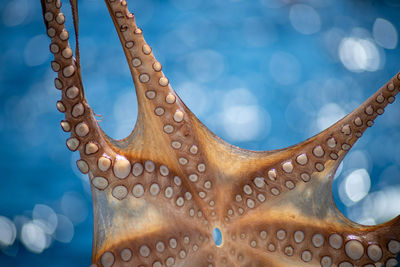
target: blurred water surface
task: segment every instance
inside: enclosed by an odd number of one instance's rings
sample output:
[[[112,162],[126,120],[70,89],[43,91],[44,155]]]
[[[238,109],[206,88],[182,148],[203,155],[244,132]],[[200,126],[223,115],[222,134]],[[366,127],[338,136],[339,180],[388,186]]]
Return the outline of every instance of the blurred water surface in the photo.
[[[293,145],[321,131],[355,108],[400,70],[399,32],[400,28],[400,3],[395,0],[376,1],[342,0],[145,0],[128,0],[128,5],[134,13],[147,41],[152,47],[172,85],[192,111],[215,133],[231,143],[251,150],[271,150]],[[22,0],[0,0],[0,166],[1,170],[0,203],[0,266],[87,266],[91,263],[92,213],[90,189],[87,177],[79,173],[75,165],[78,155],[69,151],[64,145],[67,135],[61,131],[58,123],[63,117],[54,106],[60,95],[53,85],[54,74],[50,69],[49,41],[41,15],[40,1]],[[400,104],[396,102],[389,107],[353,148],[338,170],[333,186],[333,194],[338,207],[349,218],[362,224],[377,224],[393,218],[400,212]],[[81,58],[86,96],[94,111],[104,117],[100,124],[107,134],[115,138],[124,138],[134,128],[137,112],[137,107],[134,89],[121,47],[103,1],[93,0],[79,0]],[[63,11],[67,17],[67,27],[72,31],[69,3],[63,1]]]

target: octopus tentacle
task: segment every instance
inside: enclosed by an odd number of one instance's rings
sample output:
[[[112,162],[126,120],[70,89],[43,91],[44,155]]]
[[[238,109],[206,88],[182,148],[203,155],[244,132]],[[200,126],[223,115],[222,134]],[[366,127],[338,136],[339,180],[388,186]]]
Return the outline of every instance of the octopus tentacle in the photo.
[[[263,155],[255,159],[251,165],[253,170],[247,165],[241,168],[250,173],[243,175],[243,180],[240,186],[233,193],[232,197],[237,203],[241,203],[241,210],[243,211],[263,203],[269,198],[284,197],[286,193],[296,189],[296,186],[303,186],[304,183],[309,183],[311,179],[319,179],[315,186],[332,181],[335,172],[340,163],[354,144],[362,135],[366,129],[372,126],[375,119],[384,112],[385,107],[389,104],[394,102],[395,96],[399,93],[400,81],[400,72],[374,94],[352,112],[328,128],[315,136],[301,143],[282,150],[267,152]],[[330,184],[325,189],[326,194],[331,195],[331,189]],[[254,201],[247,198],[253,196]]]
[[[332,183],[335,172],[341,161],[365,130],[372,125],[376,117],[382,114],[385,107],[393,102],[400,89],[400,72],[356,109],[333,125],[319,134],[295,146],[266,155],[265,160],[274,160],[265,164],[261,160],[257,159],[260,169],[243,178],[243,183],[233,191],[231,202],[226,211],[227,230],[227,234],[230,238],[230,242],[243,241],[258,247],[261,240],[262,247],[269,246],[275,250],[279,247],[281,254],[274,260],[267,260],[273,262],[283,260],[276,266],[282,266],[295,254],[306,263],[313,261],[318,262],[324,260],[336,265],[345,262],[362,266],[378,260],[384,262],[388,261],[400,251],[394,250],[389,250],[389,243],[394,244],[400,235],[400,216],[385,224],[369,227],[356,224],[344,217],[336,207],[332,195]],[[308,247],[300,246],[296,240],[295,231],[305,240],[308,232]],[[261,231],[272,232],[272,237],[267,242],[258,236]],[[315,243],[313,237],[319,237],[326,248]],[[249,233],[237,229],[251,229]],[[254,240],[249,240],[247,235],[254,236]],[[304,255],[299,252],[308,248]],[[242,241],[238,235],[246,236]],[[340,241],[340,247],[336,243]],[[278,254],[274,253],[272,258]]]
[[[194,192],[193,198],[200,202],[209,203],[215,203],[215,194],[210,190],[209,181],[204,178],[210,170],[206,169],[206,164],[199,159],[203,157],[203,151],[197,141],[196,127],[201,127],[200,123],[180,99],[172,88],[162,71],[162,66],[155,58],[150,47],[144,40],[142,30],[136,26],[134,15],[129,12],[126,1],[105,1],[122,44],[134,82],[139,105],[138,112],[138,119],[131,135],[125,139],[115,143],[129,153],[132,158],[139,153],[157,162],[163,162],[180,176],[185,178],[182,182]],[[204,209],[203,213],[207,218],[216,216],[213,205],[209,205],[209,209]],[[168,153],[154,154],[155,150],[169,151]],[[174,158],[169,156],[175,154]]]
[[[398,252],[397,241],[399,234],[398,230],[400,222],[398,218],[380,226],[359,226],[355,227],[351,224],[337,223],[330,219],[320,220],[316,223],[312,223],[311,217],[296,213],[290,214],[276,211],[269,211],[269,217],[259,216],[250,216],[246,219],[238,222],[227,230],[226,247],[233,249],[236,257],[241,256],[243,262],[251,261],[255,258],[265,262],[271,263],[271,266],[314,266],[318,265],[325,266],[344,266],[351,264],[355,266],[364,266],[368,264],[386,263],[396,256]],[[246,253],[243,251],[252,251]]]
[[[105,137],[98,124],[85,98],[80,72],[69,43],[69,33],[64,26],[65,18],[64,14],[60,11],[61,3],[59,0],[42,0],[43,13],[48,35],[51,39],[50,50],[54,55],[54,60],[51,64],[52,68],[59,75],[55,80],[55,87],[61,91],[62,96],[61,100],[57,102],[57,109],[61,112],[65,114],[65,119],[61,121],[61,126],[64,131],[71,133],[71,137],[67,139],[66,144],[71,151],[79,151],[82,158],[76,162],[80,171],[85,174],[90,172],[89,165],[96,160],[93,156],[101,153],[105,149],[109,149]]]
[[[189,222],[181,224],[172,224],[168,225],[155,222],[149,227],[145,231],[134,231],[128,226],[125,231],[130,230],[124,238],[115,243],[109,242],[102,248],[94,258],[93,261],[102,266],[110,266],[113,264],[116,266],[129,266],[126,262],[134,262],[150,266],[158,263],[172,265],[174,264],[179,265],[197,255],[199,251],[209,250],[212,246],[208,234],[197,225]],[[154,237],[150,242],[147,237],[150,234]],[[112,234],[108,230],[106,234]]]

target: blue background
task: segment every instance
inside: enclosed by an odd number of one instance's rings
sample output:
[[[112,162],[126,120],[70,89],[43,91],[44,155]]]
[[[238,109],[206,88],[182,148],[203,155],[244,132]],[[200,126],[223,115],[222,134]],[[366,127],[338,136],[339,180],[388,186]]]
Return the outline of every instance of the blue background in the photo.
[[[400,55],[398,40],[400,25],[400,5],[398,1],[320,0],[299,1],[285,0],[169,0],[129,0],[128,4],[144,34],[174,88],[193,112],[214,132],[229,142],[244,148],[255,150],[271,150],[293,145],[315,134],[355,108],[400,70]],[[0,254],[0,266],[86,266],[90,265],[92,232],[92,212],[90,190],[87,177],[79,173],[75,165],[78,155],[69,151],[65,145],[67,134],[60,129],[59,122],[64,117],[54,107],[61,94],[52,86],[55,75],[50,68],[49,40],[46,35],[39,1],[23,0],[0,0]],[[339,209],[349,218],[360,223],[371,224],[380,223],[400,215],[400,103],[395,101],[363,136],[345,160],[334,182],[333,194]],[[95,112],[103,116],[102,127],[113,138],[122,138],[128,135],[134,126],[137,110],[134,88],[117,35],[104,3],[97,0],[81,0],[80,5],[80,30],[81,58],[86,96]],[[72,23],[69,4],[63,2],[63,11],[67,17],[67,27],[72,35]]]

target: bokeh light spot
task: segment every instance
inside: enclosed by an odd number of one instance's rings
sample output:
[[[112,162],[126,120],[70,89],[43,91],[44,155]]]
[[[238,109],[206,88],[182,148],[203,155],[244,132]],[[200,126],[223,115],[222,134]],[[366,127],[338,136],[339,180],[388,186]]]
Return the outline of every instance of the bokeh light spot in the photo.
[[[352,37],[349,37],[342,39],[342,40],[339,46],[339,57],[344,66],[349,70],[353,72],[374,71],[378,70],[381,65],[381,58],[378,50],[375,44],[369,40]]]
[[[41,227],[33,222],[29,222],[25,224],[24,224],[21,231],[21,240],[27,249],[35,253],[41,253],[47,246],[46,234]]]
[[[61,208],[63,212],[74,224],[78,224],[81,223],[87,218],[88,214],[88,209],[87,204],[85,200],[79,193],[75,192],[68,192],[63,195],[63,196],[61,200]]]
[[[290,21],[295,30],[303,34],[311,34],[315,33],[319,31],[321,27],[321,22],[320,17],[316,10],[310,6],[302,4],[296,4],[291,7],[289,15]]]
[[[58,241],[64,243],[70,243],[74,235],[74,227],[72,223],[69,219],[69,218],[63,215],[58,214],[58,226],[54,234],[54,238]]]
[[[17,26],[23,23],[27,17],[31,8],[32,2],[34,1],[24,0],[12,0],[14,1],[9,1],[9,2],[6,6],[3,11],[3,16],[2,18],[5,25],[10,27],[15,26]]]
[[[268,114],[262,109],[258,106],[250,105],[240,105],[236,106],[230,107],[224,110],[223,124],[224,124],[225,133],[230,140],[237,141],[249,141],[259,137],[261,133],[265,134],[265,135],[269,133],[270,123],[270,119]]]
[[[325,129],[333,124],[343,117],[344,117],[345,113],[345,112],[338,104],[334,103],[328,103],[321,108],[318,113],[317,120],[317,125],[319,130],[321,131]]]
[[[396,29],[392,23],[387,20],[381,18],[377,18],[374,23],[373,28],[373,36],[377,44],[378,44],[384,48],[389,49],[394,49],[397,47],[398,39],[398,34]]]
[[[0,247],[5,246],[10,246],[14,243],[16,236],[17,233],[16,228],[13,222],[6,217],[2,216],[0,216]]]
[[[358,169],[353,171],[343,179],[342,186],[343,191],[339,194],[341,199],[346,206],[350,206],[363,199],[368,193],[370,189],[371,183],[370,177],[368,173],[365,169]]]
[[[57,226],[58,222],[57,216],[56,214],[49,206],[41,204],[36,204],[32,212],[33,221],[35,224],[40,226],[45,233],[50,235],[53,234]]]
[[[48,37],[42,34],[41,34],[31,38],[27,43],[24,50],[24,57],[25,63],[29,66],[36,66],[40,65],[44,63],[48,60],[50,53],[48,49]]]

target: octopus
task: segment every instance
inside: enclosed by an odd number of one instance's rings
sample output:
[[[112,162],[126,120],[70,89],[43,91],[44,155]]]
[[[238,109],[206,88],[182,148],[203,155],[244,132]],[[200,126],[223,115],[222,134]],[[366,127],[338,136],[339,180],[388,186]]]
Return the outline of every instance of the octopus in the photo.
[[[54,57],[50,67],[58,74],[53,83],[63,96],[56,106],[66,117],[61,122],[62,130],[71,134],[65,143],[70,151],[79,151],[81,158],[75,163],[81,172],[88,175],[91,184],[94,212],[94,228],[92,266],[269,266],[341,266],[397,266],[396,256],[400,251],[400,215],[387,223],[374,226],[365,226],[350,221],[336,208],[331,189],[335,172],[339,164],[363,133],[395,98],[400,89],[400,72],[352,112],[322,132],[296,145],[279,150],[260,152],[245,150],[227,143],[208,130],[185,105],[172,88],[167,77],[162,73],[162,65],[155,58],[125,0],[105,0],[123,48],[134,82],[138,104],[138,118],[134,129],[129,136],[121,140],[114,140],[102,131],[85,97],[81,78],[78,41],[74,54],[69,43],[69,34],[64,25],[65,17],[61,10],[61,0],[41,0],[47,33],[51,39],[50,50]],[[76,0],[72,2],[76,38],[78,36],[78,13]]]

